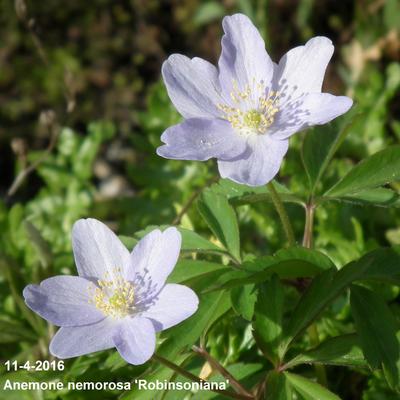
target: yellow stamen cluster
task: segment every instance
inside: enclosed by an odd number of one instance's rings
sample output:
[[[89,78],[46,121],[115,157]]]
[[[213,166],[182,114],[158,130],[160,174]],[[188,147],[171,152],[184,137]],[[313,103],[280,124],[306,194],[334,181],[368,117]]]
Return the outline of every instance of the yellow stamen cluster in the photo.
[[[233,84],[233,89],[230,93],[230,97],[236,106],[229,106],[225,104],[218,104],[217,106],[223,113],[223,117],[231,123],[232,127],[242,133],[265,133],[267,129],[271,126],[274,121],[275,115],[279,110],[278,106],[279,100],[279,93],[274,91],[269,91],[267,95],[265,85],[261,82],[257,83],[253,79],[253,91],[248,83],[243,91],[240,90],[236,81],[234,79]]]
[[[132,284],[121,276],[121,269],[115,269],[112,278],[108,272],[106,274],[105,280],[97,280],[97,286],[93,285],[89,286],[90,303],[94,305],[107,316],[110,316],[116,318],[122,318],[128,315],[133,311],[135,298],[134,293],[134,288]]]

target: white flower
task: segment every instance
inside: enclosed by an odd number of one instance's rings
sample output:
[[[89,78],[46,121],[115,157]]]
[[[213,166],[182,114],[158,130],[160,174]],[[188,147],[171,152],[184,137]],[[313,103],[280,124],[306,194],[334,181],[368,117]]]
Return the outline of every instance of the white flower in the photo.
[[[200,160],[217,159],[220,175],[236,182],[256,186],[265,185],[278,173],[282,160],[288,149],[288,138],[295,133],[313,125],[325,124],[349,110],[353,100],[344,96],[335,96],[321,91],[325,71],[334,49],[331,41],[324,37],[314,37],[304,45],[292,49],[276,64],[270,59],[260,34],[248,18],[240,13],[223,19],[224,35],[222,39],[222,52],[217,68],[201,58],[190,59],[180,54],[172,55],[163,65],[162,72],[169,96],[177,109],[185,119],[182,123],[168,128],[160,138],[166,144],[156,149],[159,155],[169,159]]]
[[[145,363],[155,351],[156,333],[179,323],[193,314],[198,308],[198,298],[190,288],[182,285],[164,283],[178,260],[182,237],[176,228],[169,228],[164,231],[154,230],[148,234],[136,245],[131,253],[125,247],[114,233],[104,224],[94,219],[78,220],[73,227],[73,249],[79,276],[57,276],[45,280],[39,285],[28,285],[23,292],[26,303],[31,309],[50,322],[61,327],[52,340],[50,346],[50,353],[60,358],[69,358],[115,347],[126,361],[135,365]]]

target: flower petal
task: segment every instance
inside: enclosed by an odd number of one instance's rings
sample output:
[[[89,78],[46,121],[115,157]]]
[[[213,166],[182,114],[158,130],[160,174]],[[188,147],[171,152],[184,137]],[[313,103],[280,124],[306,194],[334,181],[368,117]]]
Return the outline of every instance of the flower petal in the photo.
[[[109,318],[107,318],[97,323],[76,327],[64,327],[60,328],[50,343],[50,353],[55,356],[62,359],[80,356],[115,347],[112,339],[112,335],[116,326],[116,321]]]
[[[223,120],[192,118],[186,120],[182,123],[169,128],[161,135],[161,140],[166,144],[157,149],[157,154],[165,158],[185,160],[196,160],[203,161],[215,157],[222,159],[231,159],[243,153],[246,149],[246,141],[234,132],[229,122]]]
[[[88,280],[80,277],[72,276],[56,276],[42,281],[40,285],[29,285],[25,287],[23,294],[27,306],[43,318],[55,325],[60,326],[70,326],[85,325],[100,321],[105,318],[104,314],[93,305],[89,303],[90,299],[88,288],[92,283]]]
[[[280,61],[274,77],[275,88],[288,97],[295,98],[301,93],[316,92],[321,92],[322,85],[326,68],[332,56],[334,49],[331,40],[325,37],[314,37],[307,42],[304,46],[299,46],[290,50],[282,57]]]
[[[345,113],[351,108],[353,101],[351,98],[344,96],[336,96],[326,93],[310,93],[305,98],[301,107],[306,113],[304,119],[308,126],[325,124]]]
[[[143,312],[142,316],[154,320],[155,327],[157,331],[165,330],[179,323],[188,318],[195,313],[198,307],[199,299],[193,290],[186,286],[177,284],[167,284],[161,291],[154,300],[154,302],[147,311]]]
[[[178,259],[181,245],[181,235],[175,227],[171,227],[162,232],[158,229],[154,230],[141,239],[131,253],[131,262],[132,268],[130,273],[127,277],[127,279],[134,282],[135,286],[136,298],[140,301],[144,301],[157,295],[164,285],[165,281],[175,266]]]
[[[129,363],[135,365],[139,365],[144,363],[149,360],[155,351],[156,339],[154,327],[151,321],[145,318],[137,317],[125,318],[117,328],[113,336],[113,339],[115,346],[122,357]]]
[[[163,63],[162,70],[163,78],[170,98],[176,108],[184,118],[193,118],[197,117],[204,118],[209,118],[218,117],[220,113],[216,106],[220,102],[220,92],[217,69],[210,63],[200,58],[195,58],[191,59],[185,56],[178,54],[173,54]]]
[[[125,271],[130,265],[130,256],[129,252],[118,238],[106,225],[95,219],[80,219],[74,225],[72,233],[72,242],[75,259],[79,275],[83,277],[109,280],[116,274],[117,270]]]
[[[286,106],[284,110],[278,115],[274,124],[271,130],[271,134],[273,138],[279,140],[286,139],[295,133],[311,126],[324,124],[347,112],[351,108],[353,101],[349,97],[343,96],[336,96],[326,93],[310,93],[299,97],[298,101]]]
[[[236,81],[240,90],[244,91],[247,85],[259,84],[262,80],[265,86],[269,86],[273,75],[274,66],[265,48],[265,44],[260,34],[248,17],[242,14],[236,14],[224,18],[222,23],[225,34],[222,39],[222,52],[219,61],[219,79],[226,96],[232,91],[232,82]]]
[[[222,178],[227,178],[235,182],[252,186],[261,186],[271,181],[278,172],[283,158],[287,151],[288,147],[288,140],[274,140],[266,134],[248,142],[250,149],[245,157],[240,156],[236,160],[226,161],[218,161],[218,168]]]

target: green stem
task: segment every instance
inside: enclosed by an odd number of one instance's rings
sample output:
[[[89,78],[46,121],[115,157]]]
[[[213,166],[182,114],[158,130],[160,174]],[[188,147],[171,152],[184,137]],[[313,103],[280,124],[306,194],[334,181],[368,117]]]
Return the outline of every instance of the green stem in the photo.
[[[295,245],[295,239],[292,226],[289,219],[288,215],[281,199],[273,184],[272,181],[267,184],[271,197],[273,203],[279,216],[288,241],[289,246]]]
[[[303,238],[303,246],[307,248],[312,248],[313,242],[313,233],[314,217],[315,205],[311,199],[307,204],[305,208],[305,226]],[[318,382],[322,385],[327,386],[327,379],[325,365],[315,364],[314,367]],[[316,347],[320,344],[317,326],[315,322],[308,327],[308,332],[312,346]]]
[[[311,202],[305,205],[305,225],[303,239],[303,247],[310,248],[312,247],[313,241],[313,229],[314,217],[315,205]]]
[[[173,370],[180,375],[181,375],[192,381],[196,382],[203,383],[207,382],[179,366],[168,360],[158,355],[153,354],[152,359],[157,362]],[[248,400],[253,398],[242,395],[226,390],[212,389],[210,387],[210,391],[235,399],[244,400]]]

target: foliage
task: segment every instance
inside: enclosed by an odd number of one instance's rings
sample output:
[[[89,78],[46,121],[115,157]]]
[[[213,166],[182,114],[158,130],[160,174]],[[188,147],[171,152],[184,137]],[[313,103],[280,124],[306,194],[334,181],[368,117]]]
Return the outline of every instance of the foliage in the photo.
[[[97,0],[92,4],[27,2],[28,14],[35,19],[34,36],[16,16],[12,5],[4,2],[1,29],[7,43],[0,55],[5,61],[0,78],[2,97],[0,139],[2,168],[0,211],[0,352],[2,360],[30,361],[51,359],[47,346],[56,329],[29,311],[20,295],[24,286],[54,275],[75,273],[70,241],[72,223],[87,215],[107,221],[130,249],[153,226],[177,225],[183,237],[181,258],[169,281],[188,285],[200,295],[200,308],[193,317],[159,335],[157,354],[208,380],[223,380],[222,374],[191,349],[193,345],[204,347],[248,390],[253,390],[269,399],[397,399],[400,391],[400,289],[400,216],[399,211],[400,131],[399,108],[400,66],[397,52],[400,46],[397,2],[338,2],[334,5],[307,0],[297,2],[251,1],[188,1],[181,4],[151,1],[113,2]],[[350,94],[356,107],[346,116],[326,126],[317,127],[293,138],[275,187],[285,205],[297,239],[296,246],[288,247],[267,187],[252,188],[217,179],[214,162],[199,163],[164,160],[154,154],[162,131],[179,120],[159,79],[159,68],[166,55],[175,51],[200,54],[214,61],[218,50],[220,17],[236,11],[244,12],[258,24],[272,53],[276,55],[316,34],[326,34],[339,46],[326,83],[333,92]],[[65,371],[9,371],[1,364],[0,388],[7,381],[130,381],[137,379],[186,381],[173,370],[153,361],[141,366],[128,365],[112,350],[65,361]],[[165,391],[133,391],[2,391],[1,399],[137,399],[224,398],[213,392]],[[48,133],[36,121],[41,110],[55,109],[61,126],[55,147],[47,154]],[[19,171],[45,156],[12,197],[5,194]],[[305,224],[304,209],[313,210],[313,249],[300,246]],[[48,58],[47,66],[36,56],[33,37],[40,37]],[[66,92],[76,104],[74,112],[65,112]]]

